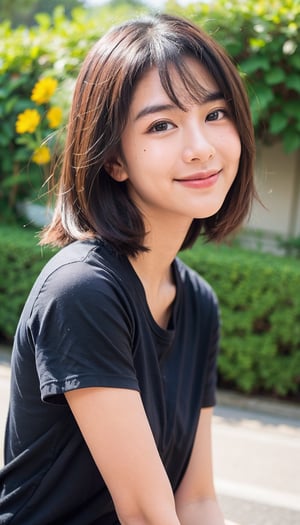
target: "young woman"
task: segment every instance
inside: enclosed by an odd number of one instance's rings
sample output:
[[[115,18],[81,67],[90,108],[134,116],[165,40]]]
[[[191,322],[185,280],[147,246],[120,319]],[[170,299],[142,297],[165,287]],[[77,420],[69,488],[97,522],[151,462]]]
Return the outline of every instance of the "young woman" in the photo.
[[[37,280],[25,306],[16,332],[12,360],[12,386],[5,447],[5,466],[0,475],[1,484],[0,523],[15,525],[220,525],[225,523],[214,492],[211,452],[211,419],[215,396],[219,325],[217,301],[209,285],[175,257],[180,250],[191,246],[200,233],[208,240],[220,240],[237,228],[248,213],[254,193],[253,178],[254,139],[247,99],[238,73],[222,49],[204,32],[187,21],[167,14],[130,21],[110,30],[93,48],[83,64],[74,93],[54,221],[43,233],[42,242],[64,247],[48,263]]]

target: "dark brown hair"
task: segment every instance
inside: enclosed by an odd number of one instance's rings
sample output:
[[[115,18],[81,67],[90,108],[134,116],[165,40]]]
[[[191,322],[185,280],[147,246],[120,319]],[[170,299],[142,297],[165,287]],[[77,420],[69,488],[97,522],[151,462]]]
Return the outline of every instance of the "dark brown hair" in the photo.
[[[135,255],[146,248],[144,244],[145,231],[143,217],[128,195],[126,182],[116,182],[106,171],[104,165],[121,154],[120,147],[121,135],[126,123],[129,108],[136,85],[144,73],[154,66],[158,69],[162,85],[171,100],[182,107],[170,78],[170,64],[179,74],[189,95],[195,100],[202,100],[203,88],[195,83],[192,73],[185,65],[185,57],[195,57],[213,77],[226,101],[241,141],[241,154],[238,172],[221,208],[215,215],[204,219],[194,219],[181,248],[189,248],[201,233],[207,240],[220,240],[237,228],[249,212],[255,192],[253,179],[254,145],[253,129],[246,92],[237,70],[223,49],[201,29],[185,19],[165,14],[160,14],[129,21],[113,28],[97,42],[85,59],[77,80],[69,121],[65,150],[56,206],[52,223],[42,232],[41,243],[62,246],[78,239],[99,237],[111,243],[118,252],[127,255]]]

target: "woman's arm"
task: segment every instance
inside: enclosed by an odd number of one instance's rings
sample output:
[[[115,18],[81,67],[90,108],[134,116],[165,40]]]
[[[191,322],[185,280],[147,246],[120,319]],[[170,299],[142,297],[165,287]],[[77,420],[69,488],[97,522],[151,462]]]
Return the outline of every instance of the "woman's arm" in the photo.
[[[65,394],[70,407],[97,466],[111,494],[121,525],[179,525],[172,489],[162,463],[138,392],[132,390],[102,387],[100,388],[87,388],[71,391]]]
[[[213,480],[212,455],[211,425],[212,417],[212,408],[204,408],[201,412],[192,452],[188,467],[175,495],[175,499],[177,512],[181,525],[224,525],[224,518],[217,502]],[[231,525],[238,525],[232,523]],[[230,525],[230,522],[226,523]]]

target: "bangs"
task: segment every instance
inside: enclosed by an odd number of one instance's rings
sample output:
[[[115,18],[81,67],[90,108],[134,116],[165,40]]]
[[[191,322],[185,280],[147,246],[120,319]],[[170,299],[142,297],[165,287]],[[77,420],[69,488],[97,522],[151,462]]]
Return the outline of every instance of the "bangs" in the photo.
[[[184,111],[191,103],[202,104],[212,94],[202,85],[198,74],[196,75],[188,59],[193,59],[206,70],[214,82],[221,97],[228,101],[232,101],[232,95],[230,87],[224,78],[221,65],[200,40],[199,37],[188,41],[182,36],[165,32],[156,34],[156,28],[148,27],[143,34],[143,45],[137,49],[133,37],[131,42],[132,52],[122,57],[121,67],[123,80],[122,94],[118,100],[126,100],[127,109],[132,99],[134,89],[145,73],[152,68],[156,68],[159,74],[162,87],[172,102]]]
[[[187,55],[183,56],[177,56],[176,61],[170,61],[157,65],[160,79],[162,86],[171,101],[182,110],[186,110],[187,106],[192,103],[201,104],[209,97],[210,93],[195,77],[192,67],[187,65]],[[174,78],[174,71],[178,79],[178,83]]]
[[[169,98],[179,109],[186,110],[192,103],[201,104],[210,98],[211,93],[205,88],[188,59],[193,59],[204,68],[214,81],[219,94],[229,105],[228,110],[233,118],[235,114],[232,90],[231,86],[232,74],[227,62],[213,42],[208,43],[209,38],[202,35],[199,30],[190,26],[190,34],[187,30],[185,22],[182,28],[176,23],[170,25],[168,17],[158,17],[158,23],[152,18],[145,17],[137,22],[129,22],[120,27],[115,27],[100,41],[97,51],[97,57],[101,56],[101,68],[96,64],[97,75],[102,77],[103,85],[107,85],[106,110],[106,131],[105,144],[112,146],[112,150],[119,151],[120,137],[126,125],[129,109],[136,86],[146,73],[152,68],[156,68],[159,74],[161,85]],[[115,43],[109,54],[107,48],[111,48],[111,39]],[[94,141],[100,137],[99,133]],[[118,127],[114,126],[117,121]]]

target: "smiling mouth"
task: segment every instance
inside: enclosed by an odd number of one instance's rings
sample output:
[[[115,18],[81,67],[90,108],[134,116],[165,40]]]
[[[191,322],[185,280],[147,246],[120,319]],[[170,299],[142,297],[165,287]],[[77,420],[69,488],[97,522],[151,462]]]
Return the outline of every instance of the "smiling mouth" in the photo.
[[[178,182],[182,182],[203,181],[219,175],[222,170],[220,169],[218,170],[212,170],[204,172],[199,172],[185,177],[178,179],[174,179]]]
[[[217,182],[222,171],[222,169],[217,170],[212,170],[204,172],[199,172],[179,179],[175,179],[175,182],[184,187],[188,189],[203,190],[208,189],[214,186]]]

